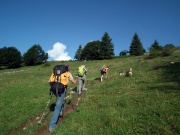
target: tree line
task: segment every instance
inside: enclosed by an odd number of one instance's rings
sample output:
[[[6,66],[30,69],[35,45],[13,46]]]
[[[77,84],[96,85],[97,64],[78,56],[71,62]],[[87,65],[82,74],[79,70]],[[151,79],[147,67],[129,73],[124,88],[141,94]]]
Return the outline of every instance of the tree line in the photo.
[[[112,40],[107,32],[105,32],[105,33],[101,39],[101,41],[99,40],[90,42],[86,44],[84,48],[82,48],[82,45],[79,45],[79,47],[75,54],[74,59],[81,60],[97,60],[110,59],[114,58],[114,46],[112,42]]]
[[[48,53],[45,53],[39,44],[35,44],[25,52],[22,57],[20,52],[17,48],[13,47],[6,47],[0,48],[0,68],[4,67],[7,68],[18,68],[22,66],[22,65],[27,66],[33,66],[41,64],[47,61],[48,57]],[[102,40],[91,41],[93,42],[88,42],[84,47],[84,49],[80,44],[75,54],[74,59],[79,60],[97,60],[112,59],[115,57],[114,50],[114,45],[112,41],[112,40],[107,32],[105,32],[101,39]],[[129,48],[129,52],[128,50],[121,51],[118,56],[126,56],[128,55],[133,56],[137,56],[144,55],[145,52],[146,54],[146,50],[144,49],[139,37],[137,33],[135,33],[132,39],[132,41]],[[166,44],[164,47],[160,45],[159,44],[157,40],[155,40],[153,44],[150,46],[149,51],[149,58],[154,58],[160,56],[167,56],[171,55],[172,52],[175,47],[173,44]]]
[[[164,46],[160,45],[156,39],[153,44],[148,48],[149,52],[149,54],[148,58],[154,58],[160,56],[167,56],[171,55],[174,50],[175,46],[172,44],[167,44]],[[146,50],[144,49],[139,37],[137,33],[135,33],[132,40],[129,51],[127,50],[121,51],[119,54],[119,56],[127,56],[127,54],[131,55],[136,56],[144,55],[146,52]]]
[[[81,60],[95,60],[110,59],[114,58],[114,46],[112,40],[107,32],[106,31],[101,39],[101,40],[94,41],[87,43],[84,47],[84,49],[80,44],[75,54],[74,59]],[[133,56],[137,56],[144,55],[146,52],[146,50],[144,49],[139,37],[137,33],[135,33],[132,39],[132,41],[130,45],[129,50],[124,50],[119,53],[119,56],[126,56],[128,55]],[[156,39],[153,44],[150,46],[149,51],[151,58],[161,55],[160,53],[162,53],[162,55],[170,55],[170,53],[175,46],[172,44],[168,44],[163,47],[164,46],[159,45],[159,44]],[[158,51],[159,53],[157,53]]]
[[[20,52],[17,48],[13,47],[6,47],[0,48],[0,68],[4,67],[7,68],[18,68],[22,66],[22,65],[27,66],[33,66],[41,64],[44,62],[46,62],[48,58],[48,54],[44,52],[40,45],[39,44],[35,44],[24,53],[23,56],[22,56]]]

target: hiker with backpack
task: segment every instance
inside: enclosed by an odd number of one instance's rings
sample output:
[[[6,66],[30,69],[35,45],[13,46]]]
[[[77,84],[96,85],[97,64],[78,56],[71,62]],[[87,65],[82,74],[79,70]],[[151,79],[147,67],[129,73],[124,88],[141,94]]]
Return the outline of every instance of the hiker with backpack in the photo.
[[[87,75],[87,68],[86,70],[85,65],[81,65],[78,69],[77,75],[76,76],[78,79],[78,96],[81,94],[83,90],[86,90],[85,85],[86,78],[85,75]]]
[[[101,73],[100,82],[104,81],[103,80],[104,75],[106,75],[107,78],[108,72],[108,66],[107,68],[104,64],[100,69]]]
[[[62,115],[64,108],[64,100],[66,93],[67,87],[70,80],[73,84],[76,84],[77,80],[77,79],[75,80],[72,75],[69,71],[69,66],[67,65],[56,65],[54,68],[52,73],[49,79],[49,83],[51,87],[50,90],[50,94],[54,94],[56,97],[56,103],[55,107],[51,120],[50,119],[49,130],[51,132],[55,130],[59,116],[63,116]]]

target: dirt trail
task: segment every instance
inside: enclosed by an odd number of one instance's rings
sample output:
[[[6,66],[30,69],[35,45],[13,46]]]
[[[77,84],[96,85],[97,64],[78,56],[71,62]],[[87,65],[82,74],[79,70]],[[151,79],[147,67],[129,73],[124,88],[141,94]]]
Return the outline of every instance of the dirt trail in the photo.
[[[65,120],[67,115],[73,111],[77,110],[76,109],[76,105],[79,99],[79,102],[83,96],[85,91],[83,91],[83,93],[78,97],[77,97],[71,101],[71,103],[65,107],[65,109],[63,113],[63,117],[60,117],[58,121],[57,126],[58,126]],[[49,122],[50,121],[46,121],[45,125],[39,129],[34,133],[32,134],[35,135],[46,135],[50,132],[48,130]]]
[[[60,117],[58,121],[57,126],[58,126],[65,120],[67,115],[73,111],[77,110],[76,109],[76,105],[78,101],[79,102],[83,96],[85,92],[84,90],[81,95],[73,99],[70,104],[66,106],[64,111],[63,113],[63,117]],[[27,121],[18,126],[16,129],[14,129],[10,130],[7,134],[4,135],[12,135],[18,132],[19,131],[24,130],[27,128],[25,127],[31,126],[37,124],[37,123],[39,119],[36,119],[41,117],[41,114],[36,116],[32,118],[31,118]],[[48,128],[49,124],[49,120],[45,120],[45,118],[42,123],[44,125],[32,134],[33,135],[45,135],[49,134]],[[46,115],[48,115],[47,113]]]

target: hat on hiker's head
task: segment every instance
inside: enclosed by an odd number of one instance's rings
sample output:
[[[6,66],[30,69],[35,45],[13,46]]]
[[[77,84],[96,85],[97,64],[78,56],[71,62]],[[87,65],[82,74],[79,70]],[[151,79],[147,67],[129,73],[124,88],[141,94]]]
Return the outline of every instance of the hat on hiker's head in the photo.
[[[104,64],[102,68],[105,68],[106,66]]]

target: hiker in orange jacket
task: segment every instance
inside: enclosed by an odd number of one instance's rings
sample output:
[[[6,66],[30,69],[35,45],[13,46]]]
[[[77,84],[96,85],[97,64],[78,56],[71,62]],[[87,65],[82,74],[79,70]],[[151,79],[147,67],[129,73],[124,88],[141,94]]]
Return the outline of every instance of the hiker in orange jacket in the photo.
[[[100,82],[104,81],[103,80],[104,75],[106,74],[106,78],[108,74],[108,70],[109,68],[104,65],[103,66],[100,71],[101,71],[101,75]]]

